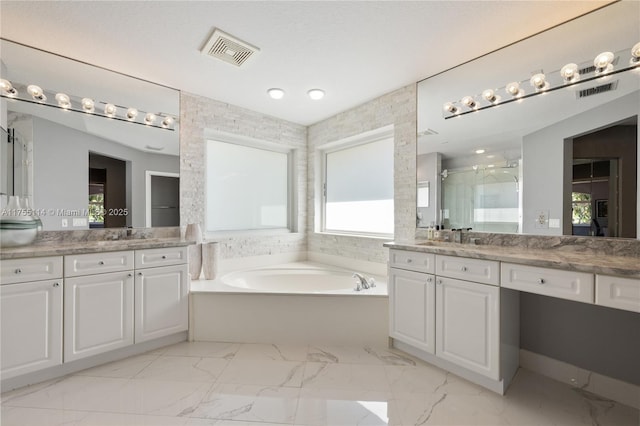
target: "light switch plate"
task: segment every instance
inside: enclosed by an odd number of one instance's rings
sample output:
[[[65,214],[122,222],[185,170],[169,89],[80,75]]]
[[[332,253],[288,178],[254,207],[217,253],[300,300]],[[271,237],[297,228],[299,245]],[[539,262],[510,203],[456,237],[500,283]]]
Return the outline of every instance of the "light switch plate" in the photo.
[[[560,219],[549,219],[549,228],[560,228]]]
[[[87,219],[83,217],[84,218],[73,218],[73,222],[72,223],[74,227],[80,227],[87,226]]]
[[[547,210],[541,210],[536,213],[535,218],[535,228],[538,229],[544,229],[549,228],[549,211]]]
[[[61,219],[61,227],[65,228],[68,227],[68,219],[64,218],[65,219]]]

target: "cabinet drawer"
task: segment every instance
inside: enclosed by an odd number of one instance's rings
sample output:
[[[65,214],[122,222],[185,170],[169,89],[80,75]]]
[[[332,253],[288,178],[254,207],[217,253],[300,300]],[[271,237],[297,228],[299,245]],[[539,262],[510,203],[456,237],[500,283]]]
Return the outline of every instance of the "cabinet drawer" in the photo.
[[[502,273],[501,286],[517,290],[588,303],[594,303],[594,278],[593,274],[528,266],[516,264],[502,263]]]
[[[135,250],[135,267],[136,269],[160,266],[167,266],[187,263],[187,247],[171,247],[167,248],[163,248],[140,250]]]
[[[435,261],[435,254],[423,253],[411,251],[399,250],[390,250],[390,267],[427,273],[434,273],[435,269],[434,265]]]
[[[18,259],[4,260],[0,261],[0,280],[1,284],[10,284],[24,282],[44,280],[61,278],[63,275],[63,260],[62,256],[56,256],[54,257],[42,257],[23,259]]]
[[[70,277],[111,272],[125,271],[134,269],[134,255],[133,251],[121,251],[119,252],[107,252],[65,256],[64,259],[65,276]]]
[[[498,286],[500,284],[499,277],[499,262],[495,261],[468,258],[442,255],[436,255],[436,275]]]
[[[640,313],[640,279],[625,278],[601,275],[596,275],[596,288],[595,303],[599,305],[636,312]]]

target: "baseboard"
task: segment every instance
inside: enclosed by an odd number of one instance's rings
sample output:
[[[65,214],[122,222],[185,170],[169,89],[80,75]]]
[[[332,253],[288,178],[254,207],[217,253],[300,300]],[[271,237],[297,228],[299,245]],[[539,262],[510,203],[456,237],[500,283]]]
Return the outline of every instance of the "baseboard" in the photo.
[[[521,367],[572,386],[598,395],[603,397],[635,408],[640,410],[640,386],[606,376],[554,359],[522,349],[520,351],[520,365]]]

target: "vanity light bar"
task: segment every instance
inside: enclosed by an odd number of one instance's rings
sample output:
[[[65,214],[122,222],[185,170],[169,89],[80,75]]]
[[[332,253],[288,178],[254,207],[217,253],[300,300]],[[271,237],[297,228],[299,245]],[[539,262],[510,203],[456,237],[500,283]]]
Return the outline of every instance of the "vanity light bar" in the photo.
[[[581,83],[587,82],[608,76],[638,68],[640,69],[640,43],[636,43],[633,48],[615,52],[603,52],[596,56],[594,60],[580,64],[570,63],[565,65],[561,69],[545,75],[542,71],[537,72],[528,80],[510,82],[503,87],[496,89],[486,89],[480,95],[470,96],[464,96],[461,100],[445,102],[442,111],[444,119],[448,119],[490,108],[499,105],[517,101],[544,93]],[[625,57],[630,57],[628,62],[618,60]]]
[[[63,93],[45,90],[34,84],[26,85],[9,81],[5,79],[0,79],[0,96],[8,99],[36,104],[71,111],[84,113],[109,119],[128,122],[169,131],[175,131],[176,117],[163,113],[153,113],[95,100],[87,97],[81,98]]]

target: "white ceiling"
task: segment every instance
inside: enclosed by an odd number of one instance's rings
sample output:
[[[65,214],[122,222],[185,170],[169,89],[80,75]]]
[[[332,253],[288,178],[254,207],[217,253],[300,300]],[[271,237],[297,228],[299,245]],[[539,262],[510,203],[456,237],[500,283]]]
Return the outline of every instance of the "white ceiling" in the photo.
[[[605,5],[611,1],[246,1],[13,1],[1,0],[0,5],[0,37],[12,40],[188,92],[222,101],[304,125],[312,124],[389,92]],[[200,50],[215,27],[262,49],[260,53],[241,68],[201,55]],[[286,91],[285,99],[274,101],[267,96],[266,89],[278,86]],[[327,91],[322,101],[312,101],[306,95],[307,90],[318,87]]]

